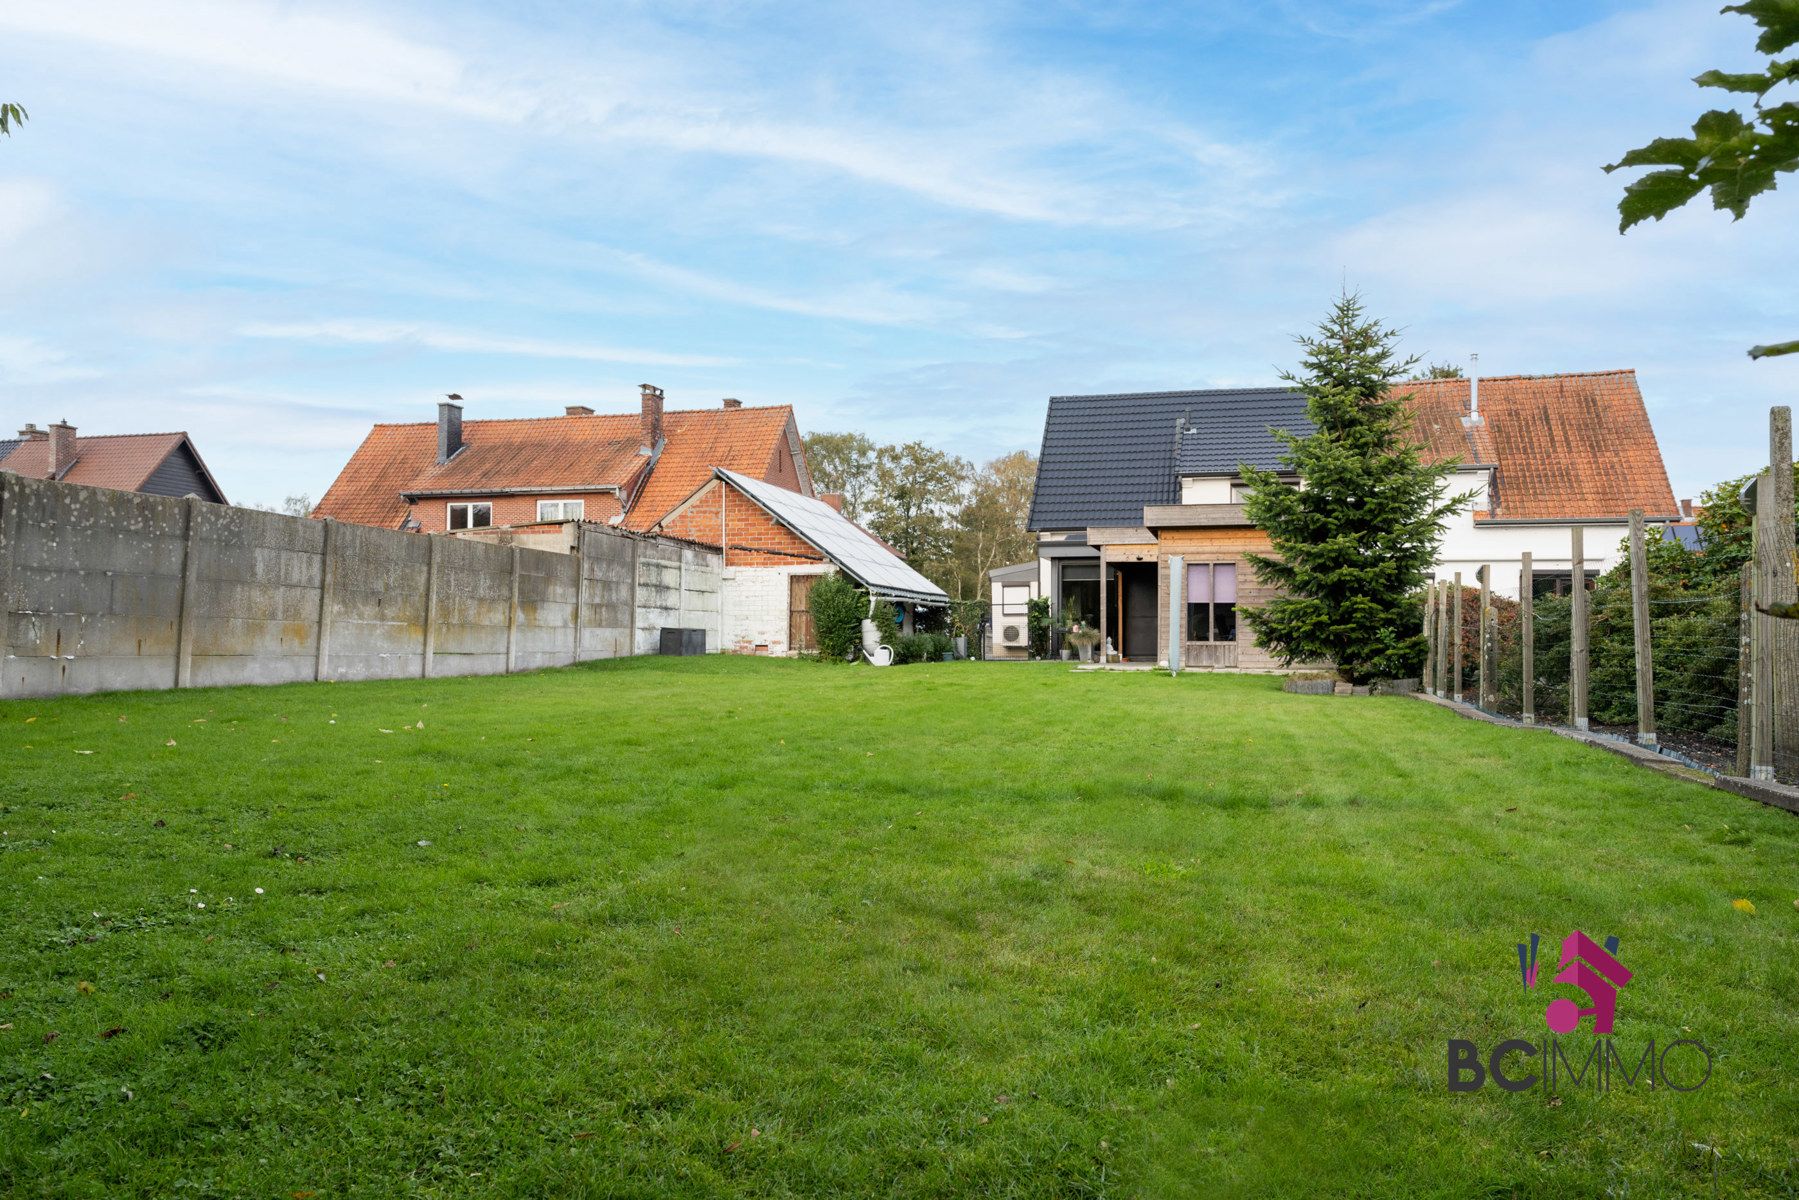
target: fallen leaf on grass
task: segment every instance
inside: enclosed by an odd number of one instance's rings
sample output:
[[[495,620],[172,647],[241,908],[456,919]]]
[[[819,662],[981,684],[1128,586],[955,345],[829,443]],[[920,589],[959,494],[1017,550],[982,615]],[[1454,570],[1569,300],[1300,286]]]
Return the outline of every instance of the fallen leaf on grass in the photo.
[[[59,1032],[52,1030],[45,1033],[42,1038],[43,1044],[49,1044],[53,1042],[60,1036]]]
[[[741,1140],[729,1142],[724,1148],[724,1152],[728,1154],[733,1153],[741,1146]]]
[[[171,738],[165,742],[165,747],[176,747],[177,744],[176,740]]]
[[[393,969],[396,965],[395,960],[389,959],[384,961],[383,966],[384,969]]]
[[[24,723],[27,724],[35,723],[37,717],[33,716],[25,719]]]
[[[384,734],[392,734],[394,730],[383,728],[378,728],[378,731]]]
[[[102,1032],[99,1036],[103,1039],[111,1039],[128,1031],[123,1027],[112,1027]]]
[[[74,753],[80,755],[93,755],[95,752],[91,750],[75,750]]]
[[[1755,915],[1756,909],[1753,903],[1749,900],[1745,898],[1740,898],[1732,901],[1732,907],[1738,911],[1742,912],[1749,915]]]
[[[13,1029],[13,1023],[9,1022],[5,1023],[0,1023],[0,1031],[9,1031]]]
[[[92,995],[95,989],[90,981],[82,980],[77,983],[76,988],[78,992],[87,995]]]
[[[576,1133],[572,1136],[577,1140],[583,1140],[592,1138],[595,1134],[590,1131],[581,1131]]]

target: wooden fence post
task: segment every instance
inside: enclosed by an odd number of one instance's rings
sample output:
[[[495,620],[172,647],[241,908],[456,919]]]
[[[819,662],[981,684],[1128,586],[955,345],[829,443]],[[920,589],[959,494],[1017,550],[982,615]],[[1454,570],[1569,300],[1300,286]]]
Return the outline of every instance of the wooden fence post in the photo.
[[[1751,627],[1752,715],[1750,767],[1750,778],[1768,781],[1774,780],[1773,755],[1774,707],[1772,692],[1772,625],[1778,620],[1758,610],[1769,602],[1773,591],[1771,561],[1778,548],[1771,546],[1772,532],[1766,510],[1770,504],[1772,471],[1764,471],[1755,483],[1754,544]]]
[[[440,535],[425,534],[428,545],[423,647],[421,659],[421,678],[430,678],[432,674],[435,649],[435,629],[437,614],[437,584]]]
[[[1630,513],[1630,563],[1638,720],[1638,744],[1652,748],[1657,746],[1647,566],[1643,509],[1632,509]]]
[[[1528,725],[1535,723],[1534,684],[1534,573],[1532,553],[1524,550],[1521,556],[1520,585],[1521,706],[1521,722]]]
[[[1448,656],[1450,639],[1448,631],[1448,583],[1439,579],[1435,588],[1435,608],[1438,633],[1436,647],[1436,666],[1435,671],[1437,695],[1442,698],[1449,694]]]
[[[1573,588],[1571,600],[1571,649],[1569,710],[1570,724],[1577,730],[1588,730],[1588,631],[1588,597],[1585,580],[1583,528],[1576,524],[1571,530],[1571,553]]]
[[[1753,682],[1752,624],[1755,614],[1752,606],[1753,562],[1746,562],[1740,570],[1738,705],[1736,729],[1736,756],[1735,773],[1739,778],[1750,775],[1752,731],[1754,721]]]
[[[1458,570],[1453,576],[1452,614],[1453,626],[1453,698],[1458,703],[1463,702],[1463,594],[1462,575]]]
[[[1770,591],[1765,604],[1790,604],[1799,599],[1799,590],[1794,587],[1795,508],[1791,408],[1777,405],[1770,410],[1770,486],[1768,497]],[[1772,721],[1771,753],[1768,762],[1773,778],[1799,770],[1799,621],[1770,619],[1768,623],[1770,654],[1770,688],[1767,693]]]
[[[1435,650],[1437,635],[1435,616],[1436,600],[1438,590],[1434,580],[1426,585],[1423,606],[1423,628],[1426,645],[1426,653],[1423,665],[1421,683],[1426,694],[1436,694],[1435,665]]]

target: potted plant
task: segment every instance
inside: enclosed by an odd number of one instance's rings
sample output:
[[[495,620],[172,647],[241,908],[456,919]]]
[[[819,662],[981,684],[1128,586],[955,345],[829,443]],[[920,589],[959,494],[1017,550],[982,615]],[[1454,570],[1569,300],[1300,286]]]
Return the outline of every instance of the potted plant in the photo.
[[[1070,627],[1065,636],[1065,641],[1075,648],[1077,658],[1083,662],[1091,660],[1093,648],[1100,642],[1099,630],[1076,620]]]

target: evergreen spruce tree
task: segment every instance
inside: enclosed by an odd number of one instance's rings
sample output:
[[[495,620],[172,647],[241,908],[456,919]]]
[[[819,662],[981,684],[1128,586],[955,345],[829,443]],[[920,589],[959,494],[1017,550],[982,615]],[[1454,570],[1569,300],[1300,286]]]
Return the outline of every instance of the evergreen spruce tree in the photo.
[[[1240,467],[1249,489],[1245,516],[1270,536],[1273,554],[1248,556],[1262,581],[1282,593],[1263,607],[1243,612],[1259,644],[1289,663],[1328,660],[1351,683],[1411,674],[1422,660],[1423,644],[1416,593],[1434,560],[1442,520],[1472,497],[1446,495],[1453,463],[1424,464],[1419,455],[1401,382],[1419,360],[1397,355],[1398,334],[1366,315],[1358,296],[1345,294],[1313,337],[1300,337],[1301,369],[1282,378],[1305,396],[1315,432],[1306,438],[1275,430],[1287,447],[1282,471]],[[1282,475],[1298,474],[1303,488],[1284,481]]]

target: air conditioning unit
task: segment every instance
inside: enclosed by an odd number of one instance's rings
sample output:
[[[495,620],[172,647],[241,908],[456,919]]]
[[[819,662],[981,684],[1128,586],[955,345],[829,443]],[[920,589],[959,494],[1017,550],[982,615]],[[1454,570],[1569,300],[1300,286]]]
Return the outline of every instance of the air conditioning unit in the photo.
[[[1023,647],[1028,645],[1029,638],[1028,623],[1020,617],[1011,619],[1002,619],[996,626],[998,644],[1002,646]]]

